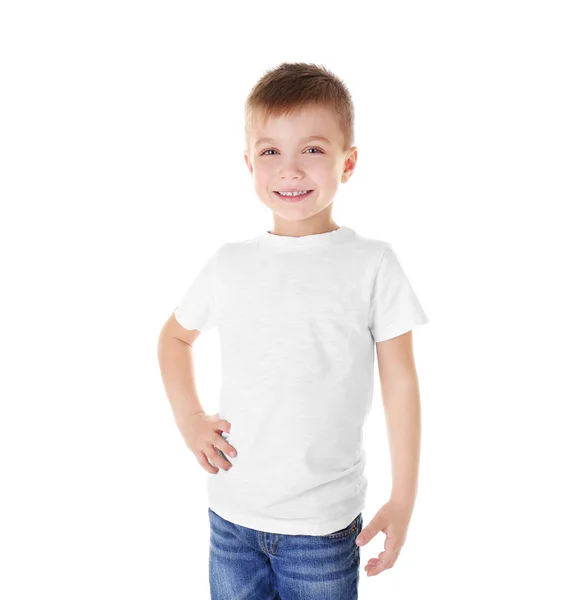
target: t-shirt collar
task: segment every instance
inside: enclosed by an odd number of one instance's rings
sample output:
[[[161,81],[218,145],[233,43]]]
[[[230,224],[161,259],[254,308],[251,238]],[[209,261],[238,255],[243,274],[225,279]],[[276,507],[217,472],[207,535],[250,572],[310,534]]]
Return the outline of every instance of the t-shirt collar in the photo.
[[[341,240],[349,235],[353,230],[343,225],[337,229],[332,231],[301,236],[291,236],[274,234],[268,231],[263,232],[258,238],[259,243],[265,246],[270,246],[288,248],[298,248],[312,246],[327,245]]]

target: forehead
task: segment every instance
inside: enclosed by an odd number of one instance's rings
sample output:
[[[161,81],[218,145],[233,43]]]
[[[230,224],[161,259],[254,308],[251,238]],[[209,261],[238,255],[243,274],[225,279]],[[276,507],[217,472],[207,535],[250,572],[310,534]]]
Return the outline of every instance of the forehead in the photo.
[[[326,107],[306,107],[299,109],[295,109],[290,113],[277,116],[270,116],[264,121],[258,113],[253,117],[250,130],[251,141],[255,144],[265,141],[279,142],[293,139],[298,140],[305,139],[316,136],[325,138],[332,143],[340,142],[341,134],[338,122],[332,111]]]

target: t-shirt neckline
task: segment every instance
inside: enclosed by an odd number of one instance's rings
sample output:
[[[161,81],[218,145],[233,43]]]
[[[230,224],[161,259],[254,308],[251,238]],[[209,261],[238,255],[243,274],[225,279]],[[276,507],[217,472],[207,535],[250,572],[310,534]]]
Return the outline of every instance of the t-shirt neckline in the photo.
[[[302,248],[312,246],[320,246],[338,242],[343,240],[353,233],[353,230],[349,227],[342,225],[337,229],[328,232],[299,236],[291,236],[274,234],[268,231],[264,231],[258,238],[258,242],[264,246],[283,248]]]

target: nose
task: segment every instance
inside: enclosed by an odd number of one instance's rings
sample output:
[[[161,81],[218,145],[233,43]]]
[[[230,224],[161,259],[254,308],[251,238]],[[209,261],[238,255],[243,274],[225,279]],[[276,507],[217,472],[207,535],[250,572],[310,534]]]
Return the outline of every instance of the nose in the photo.
[[[283,181],[283,179],[294,178],[298,179],[303,176],[303,172],[301,170],[297,165],[295,161],[291,160],[290,161],[286,161],[280,171],[280,176]]]

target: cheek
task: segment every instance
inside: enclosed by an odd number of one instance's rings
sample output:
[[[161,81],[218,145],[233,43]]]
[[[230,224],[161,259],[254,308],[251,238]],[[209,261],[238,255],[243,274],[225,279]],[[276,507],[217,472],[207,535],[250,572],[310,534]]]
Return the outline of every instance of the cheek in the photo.
[[[329,160],[308,160],[304,165],[303,161],[299,166],[306,176],[317,184],[320,183],[324,188],[337,179],[337,165],[335,161]],[[279,169],[276,160],[274,165],[267,164],[266,162],[260,161],[258,162],[253,162],[253,175],[255,180],[255,184],[259,187],[266,187],[272,183],[276,177],[275,171]]]
[[[267,167],[261,163],[253,164],[253,174],[257,182],[267,182],[270,178],[270,171]]]
[[[324,162],[314,165],[312,169],[308,169],[307,173],[308,172],[314,180],[321,182],[326,185],[334,179],[336,178],[336,165],[331,162]]]

